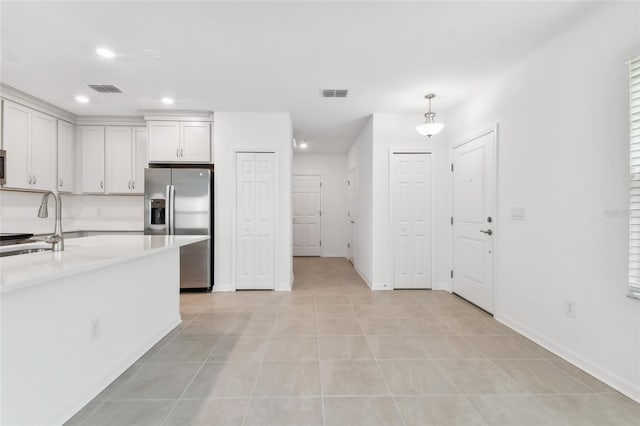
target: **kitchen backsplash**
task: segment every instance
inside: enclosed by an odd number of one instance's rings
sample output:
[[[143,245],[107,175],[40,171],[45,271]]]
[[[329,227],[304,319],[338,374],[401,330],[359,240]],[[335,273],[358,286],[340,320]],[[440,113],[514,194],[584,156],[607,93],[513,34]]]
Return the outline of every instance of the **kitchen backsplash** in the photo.
[[[75,195],[62,194],[63,231],[90,230],[119,231],[143,231],[143,196]],[[55,207],[53,198],[49,200],[49,217],[45,219],[38,218],[37,213],[42,197],[42,193],[0,190],[0,232],[8,233],[13,232],[27,232],[36,234],[51,233],[54,228]]]

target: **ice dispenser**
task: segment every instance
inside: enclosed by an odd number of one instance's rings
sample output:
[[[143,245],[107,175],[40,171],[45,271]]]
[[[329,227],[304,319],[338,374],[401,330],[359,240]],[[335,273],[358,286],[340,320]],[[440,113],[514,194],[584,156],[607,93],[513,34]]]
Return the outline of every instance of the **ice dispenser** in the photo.
[[[150,224],[153,225],[167,225],[165,220],[166,214],[165,215],[166,210],[165,206],[166,200],[164,199],[150,199],[150,213],[151,211]]]

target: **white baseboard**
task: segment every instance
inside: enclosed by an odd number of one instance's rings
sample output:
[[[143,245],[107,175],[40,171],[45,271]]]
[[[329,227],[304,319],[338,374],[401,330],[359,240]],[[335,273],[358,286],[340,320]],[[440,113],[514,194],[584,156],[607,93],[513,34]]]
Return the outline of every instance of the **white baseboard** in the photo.
[[[385,291],[392,290],[394,289],[392,285],[389,283],[374,283],[372,289],[372,290],[377,291]]]
[[[450,293],[452,292],[452,286],[451,282],[438,282],[440,283],[435,283],[433,287],[433,290],[442,290],[446,291]]]
[[[214,285],[212,288],[212,292],[231,292],[236,291],[235,289],[230,286],[232,285]]]
[[[632,399],[640,403],[640,387],[636,386],[625,379],[618,376],[595,364],[579,355],[555,341],[551,340],[503,314],[497,313],[493,315],[496,320],[518,332],[541,346],[595,377],[606,384]]]
[[[322,253],[321,256],[323,258],[347,258],[347,257],[346,253]]]
[[[354,263],[354,268],[359,275],[369,288],[371,289],[372,287],[370,283],[363,273],[355,266],[355,264]]]
[[[97,381],[80,392],[78,396],[74,397],[72,402],[66,405],[53,420],[45,424],[63,424],[72,417],[116,379],[138,360],[144,354],[182,322],[179,314],[176,318],[151,337],[147,339],[114,364],[106,374]]]

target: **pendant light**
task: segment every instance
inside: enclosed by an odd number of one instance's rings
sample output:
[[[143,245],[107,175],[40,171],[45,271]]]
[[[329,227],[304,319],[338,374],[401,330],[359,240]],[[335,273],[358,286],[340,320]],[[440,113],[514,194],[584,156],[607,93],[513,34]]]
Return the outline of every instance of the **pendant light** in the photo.
[[[429,111],[424,114],[425,118],[425,123],[416,126],[416,131],[420,134],[424,136],[430,137],[438,133],[443,129],[444,125],[443,123],[435,122],[435,113],[431,111],[431,100],[437,95],[433,94],[428,94],[424,97],[429,100]]]

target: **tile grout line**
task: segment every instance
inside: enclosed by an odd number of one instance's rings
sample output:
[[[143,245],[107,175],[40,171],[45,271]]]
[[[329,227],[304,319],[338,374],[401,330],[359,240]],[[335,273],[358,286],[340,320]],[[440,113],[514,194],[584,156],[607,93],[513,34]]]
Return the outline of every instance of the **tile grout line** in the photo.
[[[206,364],[208,359],[213,353],[222,339],[222,336],[219,336],[212,348],[196,372],[178,397],[168,413],[160,425],[161,426],[165,425],[168,420],[171,416],[175,410],[177,406],[186,392],[200,373]]]
[[[320,388],[320,396],[321,408],[322,422],[323,426],[326,426],[326,417],[324,399],[324,395],[320,362],[320,343],[319,324],[318,311],[317,298],[313,297],[316,302],[316,305],[314,305],[316,316],[316,341],[318,353],[318,376]]]
[[[266,352],[274,336],[274,332],[277,319],[277,315],[275,320],[274,318],[274,322],[267,337],[266,346],[264,355],[260,361],[259,365],[251,392],[248,398],[248,400],[242,420],[241,424],[239,425],[244,426],[250,409],[252,404],[257,386],[258,381],[263,368],[266,356]],[[278,304],[278,311],[281,305],[282,304]]]
[[[406,426],[405,417],[402,413],[399,406],[395,396],[387,380],[376,356],[372,348],[367,335],[364,335],[365,340],[375,362],[379,372],[388,390],[401,421],[403,426]],[[356,311],[356,321],[358,322],[360,329],[364,332],[360,319]]]

